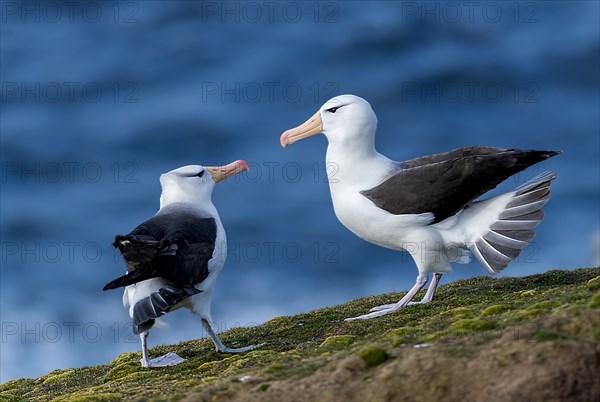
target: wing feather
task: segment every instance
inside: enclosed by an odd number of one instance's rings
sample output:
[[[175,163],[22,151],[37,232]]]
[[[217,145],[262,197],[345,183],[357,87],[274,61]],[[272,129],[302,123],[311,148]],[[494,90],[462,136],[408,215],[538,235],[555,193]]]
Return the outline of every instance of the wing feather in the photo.
[[[128,285],[156,277],[161,277],[180,287],[193,286],[202,282],[209,275],[208,262],[212,259],[216,238],[216,221],[212,218],[204,218],[190,212],[182,211],[178,211],[158,215],[136,227],[129,235],[116,237],[114,246],[119,249],[128,267],[128,274],[116,279],[105,286],[105,290]]]
[[[468,147],[457,149],[446,153],[427,156],[400,163],[398,171],[376,187],[360,192],[378,207],[394,214],[417,214],[431,212],[435,217],[434,224],[455,214],[462,209],[470,202],[492,189],[507,178],[534,164],[560,153],[555,151],[544,151],[509,149],[486,147]]]

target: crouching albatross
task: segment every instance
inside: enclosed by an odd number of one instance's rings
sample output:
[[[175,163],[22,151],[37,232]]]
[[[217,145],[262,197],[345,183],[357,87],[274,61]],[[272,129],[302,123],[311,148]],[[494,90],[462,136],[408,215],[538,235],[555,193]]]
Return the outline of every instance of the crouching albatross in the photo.
[[[127,265],[127,274],[108,283],[103,290],[113,289],[125,286],[123,301],[133,321],[134,332],[140,335],[142,351],[141,366],[146,367],[159,367],[176,365],[186,360],[171,352],[152,360],[148,359],[147,340],[148,333],[157,318],[178,308],[185,307],[200,316],[202,324],[218,351],[225,353],[240,353],[259,347],[263,344],[237,348],[229,348],[223,345],[213,329],[210,308],[212,292],[218,275],[224,265],[227,253],[225,232],[217,211],[211,200],[211,196],[214,185],[232,175],[248,169],[247,162],[239,160],[222,167],[205,167],[197,165],[185,166],[161,175],[160,180],[162,189],[159,211],[154,217],[139,225],[128,235],[117,235],[113,246],[119,250]]]
[[[403,162],[395,162],[378,153],[374,146],[377,118],[368,102],[358,96],[342,95],[328,101],[302,125],[284,132],[279,139],[282,147],[318,133],[323,133],[328,141],[326,157],[327,166],[333,165],[336,169],[327,169],[332,200],[336,216],[342,224],[362,239],[387,248],[406,251],[413,257],[419,272],[415,284],[398,303],[374,307],[370,313],[346,320],[368,319],[392,313],[408,305],[431,302],[442,274],[452,271],[449,263],[467,263],[470,259],[469,249],[490,274],[496,274],[514,260],[534,236],[532,229],[540,223],[543,217],[542,207],[548,201],[551,182],[557,175],[553,172],[541,174],[513,191],[483,200],[473,201],[506,179],[530,166],[560,153],[556,151],[523,150],[476,146],[460,148],[449,152],[420,157]],[[412,302],[413,297],[427,284],[430,272],[434,277],[421,302]]]

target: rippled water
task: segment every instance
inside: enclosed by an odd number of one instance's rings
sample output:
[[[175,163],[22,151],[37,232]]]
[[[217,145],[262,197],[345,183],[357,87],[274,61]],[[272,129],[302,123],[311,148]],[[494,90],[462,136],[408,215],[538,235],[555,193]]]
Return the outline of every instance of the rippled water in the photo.
[[[377,145],[382,154],[400,160],[468,145],[564,150],[564,154],[507,181],[495,192],[512,189],[534,174],[551,169],[559,174],[536,240],[504,274],[521,275],[554,269],[593,265],[599,227],[599,11],[597,2],[493,2],[470,5],[458,2],[172,2],[160,1],[112,3],[9,2],[2,2],[1,51],[2,60],[1,147],[2,167],[1,382],[24,376],[35,377],[53,369],[105,363],[120,353],[139,349],[118,292],[100,292],[103,285],[125,269],[109,245],[116,233],[125,233],[158,210],[159,174],[185,164],[223,163],[245,158],[252,171],[216,187],[213,198],[228,232],[229,258],[216,289],[212,315],[222,329],[263,322],[275,316],[298,313],[367,295],[409,289],[417,273],[413,261],[405,255],[368,244],[348,232],[334,217],[324,172],[325,138],[315,137],[282,150],[277,142],[281,132],[306,120],[329,96],[354,92],[371,103],[379,119]],[[203,336],[198,320],[184,310],[166,317],[171,328],[152,330],[149,344],[170,343]],[[474,263],[457,267],[443,282],[485,273]]]

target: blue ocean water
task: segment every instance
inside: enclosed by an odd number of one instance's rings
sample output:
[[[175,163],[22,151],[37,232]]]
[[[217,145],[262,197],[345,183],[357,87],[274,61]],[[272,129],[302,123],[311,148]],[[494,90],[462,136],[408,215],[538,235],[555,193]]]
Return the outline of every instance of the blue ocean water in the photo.
[[[125,269],[110,245],[115,235],[126,233],[158,210],[159,174],[185,164],[222,164],[245,158],[252,170],[217,186],[213,198],[228,232],[229,258],[218,282],[213,303],[213,317],[221,330],[260,323],[275,317],[342,303],[356,297],[409,289],[417,273],[408,256],[366,243],[347,231],[334,217],[325,172],[325,138],[317,136],[281,150],[278,135],[310,117],[326,99],[338,94],[353,93],[368,99],[379,118],[377,148],[392,159],[401,160],[469,145],[563,150],[563,154],[508,180],[492,193],[510,190],[543,170],[556,170],[559,175],[536,239],[503,274],[518,276],[559,268],[569,269],[596,264],[600,225],[599,4],[591,1],[403,2],[386,1],[320,2],[208,2],[194,1],[70,2],[2,1],[0,11],[1,101],[0,124],[2,165],[0,307],[0,382],[22,377],[36,377],[54,369],[106,363],[121,353],[140,349],[118,292],[101,292],[102,286]],[[183,310],[166,317],[167,328],[151,331],[150,346],[203,337],[199,320]],[[476,262],[459,266],[442,283],[485,273]]]

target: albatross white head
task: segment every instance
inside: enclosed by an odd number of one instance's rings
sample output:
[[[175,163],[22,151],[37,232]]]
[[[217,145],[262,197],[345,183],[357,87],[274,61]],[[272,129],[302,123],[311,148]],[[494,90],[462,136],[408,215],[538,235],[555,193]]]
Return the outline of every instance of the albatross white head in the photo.
[[[369,188],[377,184],[395,168],[392,161],[378,153],[375,149],[374,142],[377,120],[376,116],[368,102],[361,98],[353,95],[342,95],[333,98],[326,102],[313,116],[300,126],[286,131],[280,136],[280,142],[283,147],[318,133],[322,133],[326,136],[328,143],[326,158],[329,181],[335,206],[335,193],[344,189]]]
[[[331,147],[343,146],[348,153],[352,148],[364,151],[374,151],[374,138],[377,125],[377,119],[369,103],[360,97],[352,95],[342,95],[333,98],[328,101],[310,118],[300,126],[286,131],[280,137],[281,146],[285,148],[288,145],[318,133],[324,133]]]
[[[211,166],[189,165],[171,171],[160,176],[160,182],[162,187],[162,191],[160,199],[160,208],[176,203],[187,203],[195,205],[200,205],[206,203],[211,203],[211,195],[215,184],[220,182],[231,176],[246,170],[248,170],[248,164],[242,160],[237,160],[227,165],[216,167]]]

